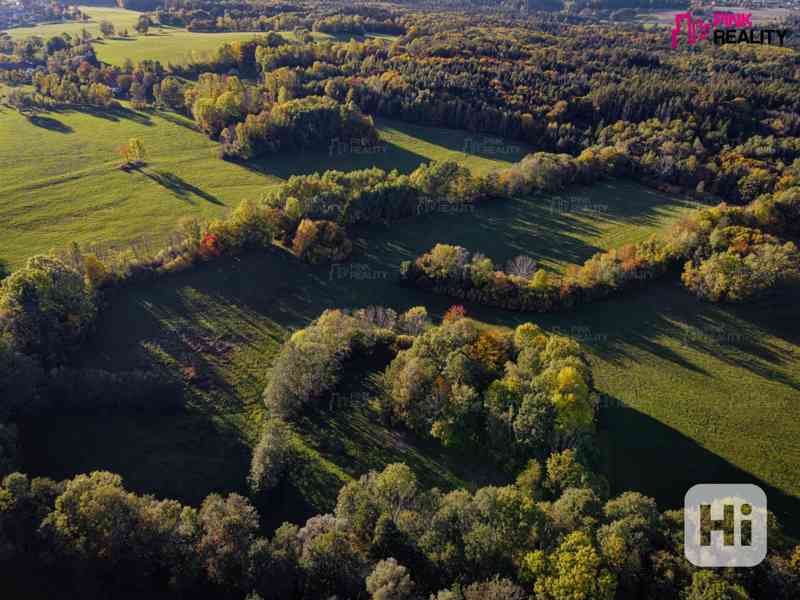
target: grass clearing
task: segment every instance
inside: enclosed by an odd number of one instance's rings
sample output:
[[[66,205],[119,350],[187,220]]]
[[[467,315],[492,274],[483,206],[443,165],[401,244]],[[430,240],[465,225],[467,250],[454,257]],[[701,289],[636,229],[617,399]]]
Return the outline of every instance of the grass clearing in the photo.
[[[105,20],[113,24],[117,32],[127,28],[129,37],[123,38],[118,36],[93,42],[98,59],[121,67],[127,58],[135,64],[142,60],[157,60],[164,64],[184,64],[191,59],[204,59],[223,44],[235,41],[249,40],[258,35],[265,35],[260,32],[190,32],[183,28],[153,26],[146,36],[137,33],[134,28],[142,12],[110,7],[80,6],[81,10],[90,16],[89,21],[46,23],[31,27],[13,28],[7,31],[13,40],[31,36],[50,37],[64,33],[74,36],[81,33],[84,28],[96,37],[100,36],[100,23]],[[319,41],[331,40],[348,41],[352,37],[363,40],[363,36],[333,35],[312,31],[312,36]],[[290,40],[296,39],[295,34],[289,31],[280,31],[281,35]],[[393,40],[396,36],[376,35],[365,36]]]
[[[83,245],[99,242],[122,243],[144,237],[159,237],[171,232],[181,217],[211,218],[220,216],[244,199],[259,199],[270,186],[277,185],[290,175],[335,169],[346,170],[376,166],[408,172],[427,161],[451,159],[463,162],[477,172],[487,172],[506,165],[524,156],[525,146],[508,146],[516,152],[499,156],[465,153],[472,140],[467,133],[381,120],[378,124],[385,151],[368,154],[331,154],[327,148],[299,153],[268,156],[245,164],[219,160],[216,143],[197,130],[192,120],[172,112],[150,111],[86,109],[41,113],[29,118],[0,105],[0,253],[13,269],[32,255],[64,247],[75,241]],[[119,169],[118,147],[134,136],[143,140],[148,156],[146,168],[128,173]]]
[[[262,417],[261,394],[267,382],[269,367],[282,341],[327,308],[390,305],[400,310],[423,304],[438,316],[453,302],[397,285],[398,263],[428,249],[437,239],[481,250],[503,261],[525,251],[555,269],[586,258],[607,244],[637,239],[675,219],[692,205],[627,182],[614,182],[586,190],[577,189],[560,197],[561,207],[569,197],[588,195],[595,203],[608,205],[601,221],[588,208],[555,214],[547,197],[483,205],[473,214],[434,214],[362,232],[362,251],[350,265],[308,267],[278,248],[233,259],[225,259],[120,294],[104,312],[96,334],[80,358],[80,364],[122,370],[166,362],[179,368],[193,366],[199,375],[185,413],[154,418],[118,418],[42,419],[26,424],[22,430],[24,466],[30,473],[64,477],[101,467],[121,473],[133,489],[197,502],[211,491],[243,490],[249,457]],[[296,442],[302,461],[292,472],[289,483],[270,496],[268,513],[271,524],[331,509],[340,485],[364,471],[397,461],[409,461],[424,482],[447,489],[502,480],[502,475],[466,456],[456,455],[380,427],[367,406],[356,403],[344,412],[319,415],[298,424]],[[468,307],[471,314],[485,323],[504,326],[538,317]],[[567,329],[576,317],[566,313],[547,325]],[[611,367],[598,366],[598,381],[602,383],[606,374]]]

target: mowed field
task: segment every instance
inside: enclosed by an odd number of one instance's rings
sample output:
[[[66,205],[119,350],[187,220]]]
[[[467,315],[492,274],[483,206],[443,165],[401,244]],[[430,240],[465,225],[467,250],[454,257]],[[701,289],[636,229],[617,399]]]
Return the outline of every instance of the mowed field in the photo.
[[[528,150],[520,144],[502,146],[503,154],[483,156],[463,152],[482,145],[470,144],[470,134],[384,121],[379,122],[383,151],[367,154],[330,153],[328,147],[298,155],[274,155],[244,164],[223,161],[218,158],[218,144],[196,129],[192,120],[174,113],[136,111],[125,108],[110,111],[91,109],[41,113],[29,118],[0,105],[0,256],[14,268],[30,256],[77,242],[83,245],[99,242],[124,242],[134,239],[164,235],[173,230],[181,217],[211,218],[220,215],[246,198],[257,199],[290,175],[336,169],[364,168],[373,166],[409,172],[425,161],[455,159],[478,171],[487,172],[519,160]],[[118,148],[134,136],[144,141],[148,165],[139,171],[127,173],[119,169]]]

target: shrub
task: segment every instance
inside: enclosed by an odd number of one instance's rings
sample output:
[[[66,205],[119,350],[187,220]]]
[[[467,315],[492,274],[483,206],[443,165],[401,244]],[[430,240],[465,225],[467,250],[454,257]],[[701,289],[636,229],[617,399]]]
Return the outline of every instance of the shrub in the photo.
[[[255,493],[267,491],[275,487],[280,481],[287,468],[291,453],[291,434],[287,425],[281,419],[270,419],[265,425],[259,442],[253,452],[250,473],[248,480],[251,490]]]
[[[303,219],[297,229],[292,246],[294,253],[300,258],[312,264],[331,262],[338,262],[346,259],[352,252],[352,243],[347,237],[343,229],[332,221],[313,221],[309,219]]]
[[[406,600],[411,598],[414,590],[414,584],[406,568],[398,563],[393,557],[377,562],[371,574],[366,579],[366,588],[372,600]]]
[[[9,333],[14,344],[19,351],[40,356],[47,361],[55,361],[61,359],[67,351],[79,343],[87,334],[97,314],[93,294],[87,287],[81,274],[58,259],[47,256],[37,256],[30,259],[25,266],[15,272],[0,284],[0,327]]]
[[[390,332],[388,339],[384,334],[387,330],[382,330],[364,320],[353,317],[337,310],[330,310],[324,312],[312,325],[295,333],[283,346],[271,370],[269,381],[264,393],[264,401],[272,416],[289,416],[319,399],[324,394],[333,390],[341,376],[342,365],[355,352],[368,353],[380,344],[388,346],[395,335]]]

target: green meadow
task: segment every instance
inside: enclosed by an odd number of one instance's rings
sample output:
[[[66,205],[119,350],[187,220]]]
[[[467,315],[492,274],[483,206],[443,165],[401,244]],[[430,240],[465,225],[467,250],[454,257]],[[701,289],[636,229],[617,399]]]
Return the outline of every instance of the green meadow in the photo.
[[[133,239],[164,236],[174,229],[180,217],[214,218],[246,199],[259,199],[267,189],[295,173],[309,173],[331,169],[345,170],[375,166],[407,172],[430,160],[454,159],[480,172],[488,172],[520,159],[527,149],[517,144],[504,147],[508,153],[493,157],[464,153],[472,147],[468,133],[383,121],[378,123],[384,147],[372,154],[333,153],[326,148],[297,155],[275,155],[243,164],[219,160],[216,143],[197,130],[192,120],[171,112],[135,111],[125,107],[116,110],[76,109],[25,116],[0,105],[0,256],[15,268],[32,255],[67,246],[75,241],[83,245],[98,242],[123,243]],[[139,171],[125,172],[119,169],[118,148],[134,136],[144,141],[148,165]]]
[[[521,253],[532,256],[545,268],[556,273],[605,249],[645,239],[696,206],[623,180],[551,195],[485,203],[470,212],[428,214],[401,222],[355,230],[358,254],[347,264],[312,268],[279,248],[215,262],[113,295],[95,332],[77,360],[78,365],[120,370],[160,366],[193,371],[182,411],[163,415],[108,414],[43,417],[22,423],[22,465],[27,472],[60,478],[95,469],[118,471],[133,490],[199,503],[209,492],[243,491],[250,457],[263,417],[261,398],[279,344],[326,309],[385,305],[400,310],[423,304],[436,319],[455,301],[398,285],[398,265],[441,243],[458,244],[490,256],[498,266]],[[800,289],[783,290],[748,306],[713,305],[698,301],[681,288],[677,272],[654,284],[563,314],[529,315],[467,305],[468,315],[487,327],[512,327],[529,320],[578,339],[586,347],[603,400],[600,438],[606,472],[616,492],[633,489],[656,497],[663,508],[679,508],[686,490],[695,482],[755,482],[766,489],[771,507],[785,523],[800,510],[800,353],[800,327],[795,316]],[[32,255],[71,244],[117,244],[164,237],[185,217],[208,219],[222,216],[243,199],[257,199],[292,174],[374,167],[409,172],[426,161],[453,159],[481,174],[518,162],[529,148],[462,132],[377,120],[383,147],[373,154],[331,153],[328,148],[240,163],[219,160],[216,146],[183,115],[158,111],[74,109],[24,116],[0,105],[0,257],[15,269]],[[474,457],[383,427],[364,398],[371,388],[361,375],[378,372],[384,364],[369,364],[346,380],[339,392],[355,400],[342,408],[305,418],[294,427],[297,461],[289,477],[264,506],[269,526],[331,510],[340,485],[368,470],[398,461],[408,462],[426,485],[450,489],[504,481],[507,476]],[[253,33],[203,34],[165,27],[142,37],[133,32],[138,12],[87,6],[88,23],[49,24],[10,31],[13,38],[97,31],[104,18],[133,35],[97,43],[99,59],[115,64],[147,58],[176,63],[213,50],[222,42],[250,38]],[[129,173],[120,170],[117,148],[135,136],[145,141],[147,166]]]
[[[109,39],[99,39],[93,43],[99,60],[120,66],[129,58],[134,64],[142,60],[157,60],[164,64],[184,64],[193,59],[201,60],[218,49],[223,43],[252,39],[259,32],[226,32],[216,33],[190,32],[182,28],[154,26],[145,36],[138,33],[134,29],[141,12],[109,7],[81,6],[81,10],[90,16],[89,21],[48,23],[32,27],[14,28],[8,31],[13,40],[32,36],[51,37],[65,32],[73,36],[79,34],[84,28],[95,37],[100,37],[100,23],[105,20],[113,24],[117,32],[126,28],[129,36],[125,38],[116,35]],[[347,40],[351,36],[334,36],[314,31],[313,36],[316,40],[337,39]],[[280,32],[285,38],[294,39],[294,32]],[[393,38],[385,35],[376,35],[370,37]]]
[[[428,249],[437,241],[464,245],[503,261],[525,251],[553,271],[581,261],[601,249],[646,237],[694,206],[627,182],[613,182],[589,188],[577,188],[562,194],[481,205],[474,213],[430,214],[382,228],[356,231],[361,249],[351,265],[309,267],[280,249],[212,263],[120,294],[103,315],[98,330],[80,358],[83,365],[122,370],[159,365],[197,370],[184,413],[162,416],[96,416],[37,420],[24,426],[26,470],[62,477],[100,467],[120,472],[135,489],[197,502],[210,491],[243,490],[250,452],[263,416],[261,398],[275,354],[283,340],[327,308],[389,305],[399,310],[424,304],[437,319],[454,301],[398,285],[398,264]],[[469,315],[489,327],[511,327],[528,320],[579,339],[587,348],[598,388],[604,395],[601,436],[607,470],[615,490],[636,489],[657,497],[664,507],[677,507],[691,482],[753,480],[766,488],[778,515],[796,510],[800,484],[796,467],[800,459],[795,443],[800,427],[793,416],[799,396],[800,368],[793,346],[800,341],[800,331],[785,327],[798,291],[749,307],[722,307],[701,303],[685,292],[675,278],[565,314],[527,315],[467,305]],[[304,420],[295,430],[299,462],[287,482],[269,501],[271,520],[298,519],[331,507],[341,484],[371,468],[399,460],[410,463],[425,482],[445,489],[476,486],[505,478],[476,457],[455,454],[381,426],[366,403],[356,400],[350,407]],[[744,434],[750,430],[764,432],[760,438]],[[360,397],[345,386],[343,396]]]

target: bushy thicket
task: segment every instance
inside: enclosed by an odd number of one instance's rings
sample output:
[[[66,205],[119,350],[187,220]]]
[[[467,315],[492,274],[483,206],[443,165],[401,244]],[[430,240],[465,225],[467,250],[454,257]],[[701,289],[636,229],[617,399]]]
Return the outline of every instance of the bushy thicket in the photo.
[[[397,334],[392,330],[355,315],[347,314],[339,310],[327,310],[308,327],[297,332],[284,344],[270,371],[269,382],[264,392],[264,401],[271,416],[283,418],[289,417],[322,401],[324,394],[332,391],[340,380],[345,362],[354,355],[366,356],[379,348],[390,346]]]
[[[400,351],[384,373],[382,407],[391,418],[424,436],[431,436],[446,445],[462,446],[488,452],[510,469],[531,456],[547,456],[551,451],[577,444],[592,434],[598,398],[592,388],[591,372],[581,353],[580,347],[571,339],[559,336],[549,336],[533,324],[526,324],[507,334],[479,330],[473,322],[463,318],[454,318],[426,331],[416,338],[409,349]]]
[[[315,221],[308,219],[303,219],[298,226],[292,244],[292,249],[298,257],[312,264],[322,263],[339,262],[347,259],[352,252],[353,246],[346,233],[339,225],[331,221]]]
[[[57,362],[71,349],[80,344],[90,330],[97,312],[93,290],[86,284],[80,272],[53,256],[37,256],[28,260],[27,264],[13,273],[0,283],[0,334],[8,336],[17,351],[39,357],[47,363]]]
[[[463,247],[438,244],[429,252],[412,261],[403,261],[400,271],[401,278],[412,285],[464,300],[520,311],[543,312],[572,307],[579,303],[607,296],[623,288],[659,276],[689,251],[684,238],[672,238],[668,241],[652,238],[645,241],[598,254],[585,262],[583,266],[569,268],[560,276],[540,269],[523,275],[506,272],[496,268],[491,259],[479,253],[472,254]]]
[[[744,208],[722,204],[713,208],[698,209],[674,225],[668,233],[594,255],[581,266],[569,266],[561,276],[540,270],[519,274],[497,269],[491,259],[479,253],[472,254],[462,247],[440,244],[414,261],[403,261],[400,272],[402,280],[434,292],[465,300],[514,310],[531,311],[549,311],[573,306],[578,303],[604,297],[625,288],[662,275],[684,260],[683,281],[687,288],[708,301],[742,301],[751,299],[782,284],[796,281],[800,275],[800,256],[794,243],[781,240],[781,236],[796,236],[800,206],[800,175],[784,178],[785,189],[774,194],[764,194]]]

